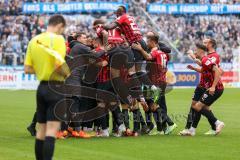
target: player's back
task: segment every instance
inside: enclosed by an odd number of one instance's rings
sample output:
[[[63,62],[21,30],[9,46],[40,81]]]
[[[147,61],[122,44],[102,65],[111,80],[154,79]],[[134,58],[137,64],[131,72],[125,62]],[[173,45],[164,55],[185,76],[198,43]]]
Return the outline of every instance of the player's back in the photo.
[[[130,44],[141,41],[142,39],[142,35],[138,26],[135,21],[134,17],[130,16],[127,14],[123,14],[123,15],[117,18],[116,23],[118,23],[119,26],[121,30],[124,34],[127,40]]]
[[[49,79],[51,75],[54,71],[57,65],[56,58],[48,53],[48,49],[56,51],[60,56],[64,59],[66,53],[66,49],[65,42],[63,36],[52,33],[46,32],[38,35],[33,38],[32,39],[29,43],[28,50],[27,48],[26,62],[31,63],[29,64],[34,64],[33,67],[35,71],[36,75],[39,80],[49,80]],[[53,80],[57,80],[62,79],[59,77],[54,77],[57,78]]]

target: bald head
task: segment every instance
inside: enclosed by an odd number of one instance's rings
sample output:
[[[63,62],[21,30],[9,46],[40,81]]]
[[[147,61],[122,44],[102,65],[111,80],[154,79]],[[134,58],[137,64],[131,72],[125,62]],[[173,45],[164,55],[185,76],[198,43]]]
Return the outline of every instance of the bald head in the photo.
[[[152,31],[151,31],[149,32],[148,32],[146,36],[147,36],[147,42],[148,48],[152,49],[153,48],[157,47],[158,45],[159,38],[158,34]]]
[[[159,39],[159,38],[158,34],[152,31],[151,31],[147,33],[147,39],[154,41],[156,43],[158,43]]]

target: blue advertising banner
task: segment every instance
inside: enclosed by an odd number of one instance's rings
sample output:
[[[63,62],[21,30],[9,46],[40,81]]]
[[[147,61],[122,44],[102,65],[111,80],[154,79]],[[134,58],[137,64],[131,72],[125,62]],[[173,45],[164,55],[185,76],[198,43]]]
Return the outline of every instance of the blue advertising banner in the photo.
[[[200,77],[199,73],[195,72],[174,72],[174,75],[176,79],[174,86],[195,86],[199,83],[200,79]]]
[[[208,4],[166,4],[156,3],[152,3],[147,6],[147,10],[149,13],[160,14],[240,14],[240,4],[233,5],[221,4],[212,5]]]
[[[116,10],[118,6],[123,5],[127,8],[128,8],[128,5],[123,3],[115,2],[71,2],[67,3],[24,3],[22,7],[23,14],[24,13],[28,14],[35,13],[41,14],[44,13],[63,13],[82,12],[101,12],[105,11],[107,12]]]

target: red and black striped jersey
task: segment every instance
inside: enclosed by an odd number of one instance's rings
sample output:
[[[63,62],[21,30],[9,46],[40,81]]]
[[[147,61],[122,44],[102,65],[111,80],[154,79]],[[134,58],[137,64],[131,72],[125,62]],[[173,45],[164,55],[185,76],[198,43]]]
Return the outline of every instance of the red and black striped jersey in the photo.
[[[201,77],[199,85],[207,89],[211,87],[213,83],[214,79],[214,71],[212,70],[214,65],[218,65],[216,66],[220,67],[220,56],[215,52],[212,53],[202,58],[202,70]],[[220,79],[216,86],[216,89],[220,90],[224,89],[223,85],[221,81]]]
[[[101,83],[106,82],[110,80],[110,70],[109,66],[104,66],[104,68],[103,66],[98,74],[97,81],[99,83]],[[107,61],[108,63],[109,59],[109,56],[105,55],[103,56],[101,56],[98,61],[99,62]],[[103,50],[99,47],[98,47],[94,50],[97,52],[99,52]]]
[[[166,78],[167,66],[169,59],[170,61],[169,55],[157,49],[155,49],[151,51],[151,55],[153,60],[152,59],[152,63],[149,63],[148,68],[149,66],[149,77],[152,82],[152,83],[156,85],[161,84],[166,82]]]
[[[121,16],[116,19],[116,24],[117,22],[122,32],[125,36],[127,41],[128,41],[130,45],[133,43],[138,42],[142,40],[142,35],[138,26],[136,23],[134,18],[133,17],[126,14],[125,14]]]
[[[110,30],[108,30],[108,44],[111,45],[119,45],[124,43],[125,41],[122,35],[121,31],[117,26],[117,28]],[[101,25],[97,27],[96,30],[97,35],[101,40],[102,38],[102,33],[104,29]]]

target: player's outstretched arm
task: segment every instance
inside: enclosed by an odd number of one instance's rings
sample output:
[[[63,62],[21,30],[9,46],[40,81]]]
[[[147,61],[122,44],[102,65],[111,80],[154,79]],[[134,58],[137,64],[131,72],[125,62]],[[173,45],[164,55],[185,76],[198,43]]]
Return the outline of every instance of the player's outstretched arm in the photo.
[[[187,68],[194,71],[201,73],[202,72],[202,68],[198,68],[191,65],[188,65]]]
[[[202,66],[201,60],[197,59],[193,51],[194,50],[189,50],[187,53],[189,58],[193,60],[194,62],[200,66]]]
[[[113,23],[103,25],[103,28],[106,30],[110,30],[116,28],[118,25],[119,24],[115,22],[111,22]]]
[[[214,80],[212,85],[209,89],[209,94],[213,95],[215,91],[215,88],[219,81],[221,77],[221,70],[219,68],[219,66],[218,68],[215,64],[212,69],[214,72]]]

